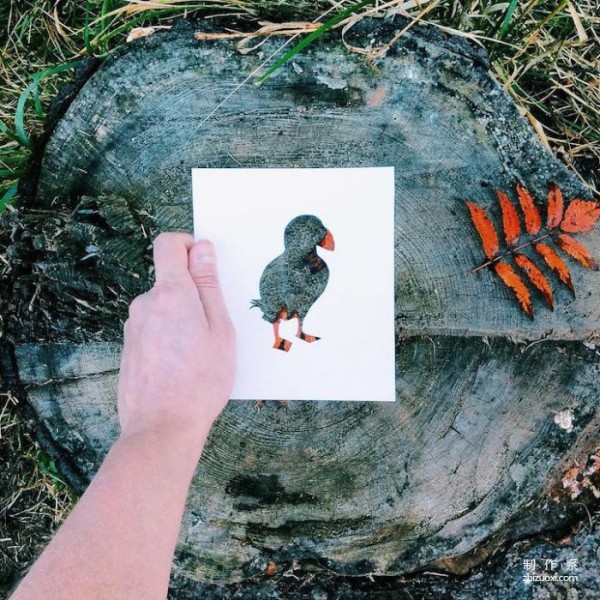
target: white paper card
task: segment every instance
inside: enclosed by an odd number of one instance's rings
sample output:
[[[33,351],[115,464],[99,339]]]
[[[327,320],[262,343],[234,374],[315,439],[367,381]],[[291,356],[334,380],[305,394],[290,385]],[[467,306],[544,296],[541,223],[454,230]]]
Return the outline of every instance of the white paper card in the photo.
[[[193,169],[193,199],[195,239],[211,239],[216,245],[221,283],[237,335],[238,364],[232,399],[395,401],[394,294],[394,167],[340,169]],[[302,317],[302,333],[320,338],[310,343],[297,336],[298,319],[282,319],[289,308],[288,318],[297,313]],[[284,232],[291,221],[304,214],[289,230],[288,244],[284,249]],[[261,306],[250,307],[255,299]]]

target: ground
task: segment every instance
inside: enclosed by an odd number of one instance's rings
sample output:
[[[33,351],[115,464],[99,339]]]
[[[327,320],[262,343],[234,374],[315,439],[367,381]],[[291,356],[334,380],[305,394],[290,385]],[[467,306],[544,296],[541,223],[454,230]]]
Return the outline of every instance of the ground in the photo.
[[[576,2],[468,2],[468,6],[452,0],[422,1],[419,8],[408,9],[404,2],[388,2],[380,15],[403,9],[422,21],[457,30],[480,40],[491,54],[493,74],[505,85],[544,143],[572,169],[579,173],[594,191],[599,187],[597,164],[600,157],[600,92],[596,76],[598,67],[597,48],[600,18],[596,14],[594,0]],[[36,135],[42,132],[46,108],[59,87],[69,80],[70,67],[64,63],[90,53],[100,56],[124,41],[131,28],[151,25],[168,26],[172,17],[237,13],[237,30],[255,30],[260,22],[310,21],[333,9],[328,2],[261,0],[215,3],[214,9],[194,14],[195,1],[167,0],[160,10],[132,2],[103,0],[55,2],[51,0],[5,1],[0,8],[1,81],[0,124],[0,213],[11,200],[17,205],[16,182],[24,173]],[[286,592],[286,597],[337,598],[398,598],[403,589],[408,599],[441,594],[463,599],[475,597],[485,589],[495,596],[510,598],[571,598],[600,596],[597,578],[600,541],[598,513],[582,514],[582,520],[556,539],[521,542],[492,559],[487,567],[462,580],[436,575],[370,580],[340,580],[324,573],[297,580],[292,565],[278,566],[274,574],[259,582],[263,594]],[[12,583],[20,576],[67,514],[74,498],[28,428],[27,417],[15,397],[0,387],[0,597],[5,597]],[[576,558],[578,583],[533,583],[527,587],[522,579],[525,559],[548,559],[560,556],[560,565]],[[6,281],[11,271],[0,247],[0,279]],[[373,6],[364,6],[356,15],[366,14]],[[36,77],[39,83],[24,94]],[[336,13],[332,12],[319,20],[325,22]],[[311,30],[306,22],[297,28]],[[343,9],[354,3],[341,2]],[[215,590],[216,597],[226,597]]]

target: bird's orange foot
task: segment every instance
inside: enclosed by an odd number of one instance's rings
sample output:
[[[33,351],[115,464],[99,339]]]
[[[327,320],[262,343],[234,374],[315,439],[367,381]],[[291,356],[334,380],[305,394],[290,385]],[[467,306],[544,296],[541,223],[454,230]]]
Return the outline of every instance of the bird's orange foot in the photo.
[[[286,353],[290,350],[292,343],[289,341],[279,337],[277,337],[273,346],[273,348],[285,351]]]
[[[299,338],[309,343],[310,343],[314,342],[322,338],[316,336],[310,335],[303,332],[299,332],[301,333],[296,334]]]

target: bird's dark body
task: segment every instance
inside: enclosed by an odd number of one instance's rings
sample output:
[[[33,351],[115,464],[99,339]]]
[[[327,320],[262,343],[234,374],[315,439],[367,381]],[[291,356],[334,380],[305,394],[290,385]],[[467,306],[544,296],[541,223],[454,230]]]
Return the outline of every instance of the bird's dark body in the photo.
[[[284,236],[285,251],[266,266],[259,283],[260,299],[252,301],[252,305],[261,309],[265,320],[273,324],[280,319],[304,318],[315,301],[321,296],[327,285],[329,278],[329,270],[325,262],[316,252],[316,247],[329,232],[318,218],[311,215],[302,215],[292,220],[286,228]]]
[[[289,318],[298,317],[303,319],[316,300],[321,296],[327,285],[329,277],[329,269],[323,260],[314,253],[314,257],[289,256],[284,253],[271,262],[265,269],[261,278],[259,288],[261,297],[259,306],[263,313],[263,318],[270,323],[274,323],[284,308]]]

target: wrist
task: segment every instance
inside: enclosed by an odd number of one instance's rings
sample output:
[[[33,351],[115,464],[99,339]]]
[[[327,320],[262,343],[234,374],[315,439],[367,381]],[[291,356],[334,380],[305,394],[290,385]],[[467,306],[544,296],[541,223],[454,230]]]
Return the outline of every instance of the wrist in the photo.
[[[153,453],[176,453],[182,460],[187,458],[194,463],[198,462],[210,430],[212,423],[198,423],[188,419],[178,418],[171,418],[158,421],[131,424],[121,430],[117,443],[121,445],[135,444],[137,446],[145,446]]]

